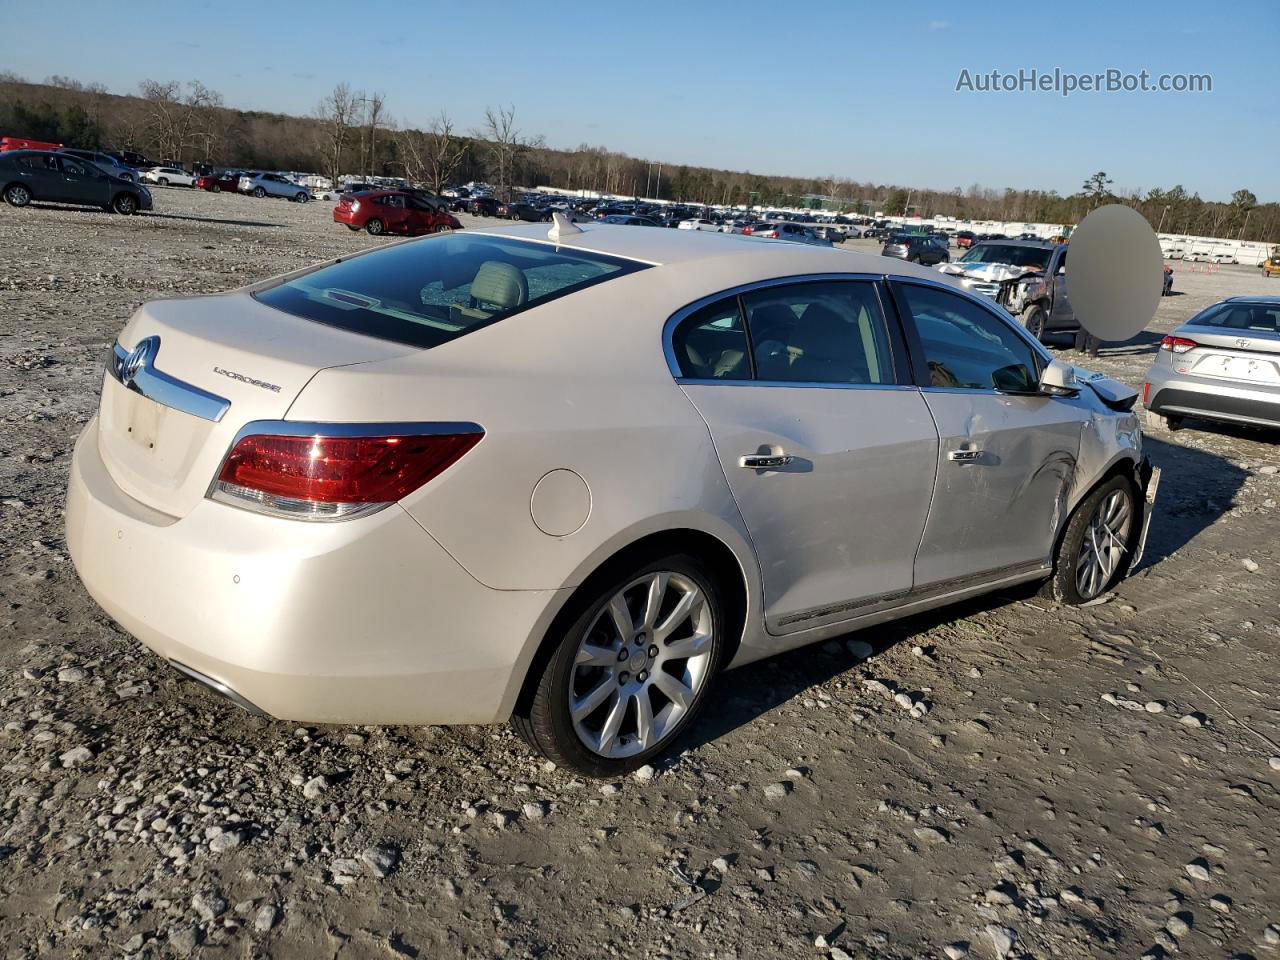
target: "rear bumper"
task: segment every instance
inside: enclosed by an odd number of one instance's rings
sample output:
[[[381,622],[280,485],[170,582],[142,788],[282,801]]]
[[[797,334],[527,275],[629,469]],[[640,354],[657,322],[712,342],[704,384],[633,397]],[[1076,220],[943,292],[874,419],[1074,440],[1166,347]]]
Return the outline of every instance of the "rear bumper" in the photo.
[[[348,209],[344,209],[336,205],[332,215],[335,222],[350,226],[363,226],[363,223],[357,223],[355,215]]]
[[[316,723],[479,723],[499,721],[509,716],[532,653],[558,603],[559,591],[497,591],[475,582],[399,505],[346,523],[308,523],[273,519],[205,500],[179,520],[157,512],[126,496],[112,480],[98,452],[96,417],[78,440],[71,467],[66,513],[68,549],[86,590],[115,621],[159,655],[203,677],[196,678],[277,718]]]
[[[1274,387],[1241,385],[1238,381],[1213,381],[1166,372],[1154,364],[1146,376],[1150,387],[1150,395],[1146,405],[1149,410],[1164,416],[1190,416],[1213,420],[1280,428],[1280,389]]]

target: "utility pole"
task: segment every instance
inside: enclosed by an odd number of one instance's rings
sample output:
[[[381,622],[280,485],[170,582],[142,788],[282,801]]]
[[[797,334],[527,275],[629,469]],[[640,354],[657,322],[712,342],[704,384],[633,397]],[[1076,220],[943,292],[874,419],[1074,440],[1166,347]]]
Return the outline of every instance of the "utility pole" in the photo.
[[[1167,204],[1163,209],[1162,214],[1157,229],[1156,233],[1158,234],[1162,227],[1165,217],[1170,209]]]
[[[657,177],[655,183],[655,197],[660,197],[660,184],[662,168],[662,164],[659,162],[657,173]]]
[[[1246,217],[1244,222],[1237,235],[1237,241],[1240,241],[1246,228],[1253,209],[1246,212]]]

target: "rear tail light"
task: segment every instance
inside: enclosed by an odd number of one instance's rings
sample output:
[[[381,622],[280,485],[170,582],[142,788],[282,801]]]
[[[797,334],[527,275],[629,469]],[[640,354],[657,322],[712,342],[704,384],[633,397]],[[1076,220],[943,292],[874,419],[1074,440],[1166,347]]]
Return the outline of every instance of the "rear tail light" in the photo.
[[[345,429],[338,435],[325,435],[335,425],[319,424],[305,435],[253,434],[241,437],[226,458],[208,496],[214,500],[272,516],[306,520],[345,520],[375,512],[405,497],[446,470],[480,441],[484,432],[474,425],[450,425],[449,432],[377,434],[380,425],[369,425],[370,434],[352,435]]]
[[[1144,381],[1142,397],[1142,401],[1144,405],[1149,401],[1150,389],[1150,383]]]
[[[1194,340],[1172,336],[1164,336],[1160,344],[1160,349],[1170,351],[1175,354],[1183,354],[1199,345]]]

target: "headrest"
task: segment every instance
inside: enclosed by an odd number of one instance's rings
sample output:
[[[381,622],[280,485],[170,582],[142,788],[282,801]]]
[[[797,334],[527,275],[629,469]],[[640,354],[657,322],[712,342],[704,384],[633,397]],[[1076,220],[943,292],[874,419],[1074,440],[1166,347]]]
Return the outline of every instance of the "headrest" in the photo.
[[[527,281],[523,273],[513,265],[497,261],[486,261],[480,267],[470,286],[470,296],[478,303],[490,304],[500,309],[510,309],[524,304],[528,295]]]

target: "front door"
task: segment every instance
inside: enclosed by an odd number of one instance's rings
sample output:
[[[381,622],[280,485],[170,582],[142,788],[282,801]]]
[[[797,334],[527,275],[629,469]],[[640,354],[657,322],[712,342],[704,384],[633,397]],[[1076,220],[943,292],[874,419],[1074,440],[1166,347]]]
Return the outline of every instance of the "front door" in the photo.
[[[708,425],[728,483],[752,539],[763,574],[765,624],[772,634],[785,634],[847,619],[905,596],[911,589],[914,554],[926,520],[936,464],[937,434],[920,390],[909,384],[904,354],[891,336],[875,282],[868,280],[824,280],[771,286],[713,303],[690,316],[673,332],[672,350],[683,372],[682,386]]]
[[[62,175],[61,200],[72,203],[102,205],[107,202],[105,185],[106,181],[105,174],[86,162],[75,160],[65,156],[59,158]]]
[[[1011,573],[1048,562],[1058,528],[1065,515],[1087,410],[1073,398],[1048,397],[1038,392],[1041,357],[1012,324],[978,302],[932,285],[900,282],[893,288],[912,331],[915,351],[923,359],[928,385],[921,391],[940,433],[936,486],[915,565],[915,581],[918,589],[1007,571]]]

